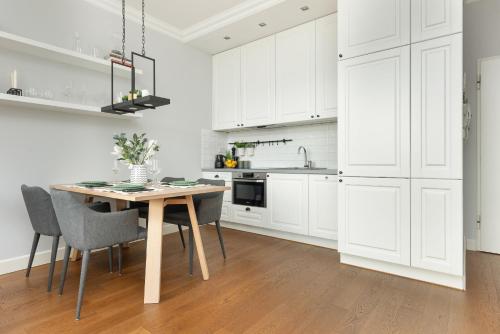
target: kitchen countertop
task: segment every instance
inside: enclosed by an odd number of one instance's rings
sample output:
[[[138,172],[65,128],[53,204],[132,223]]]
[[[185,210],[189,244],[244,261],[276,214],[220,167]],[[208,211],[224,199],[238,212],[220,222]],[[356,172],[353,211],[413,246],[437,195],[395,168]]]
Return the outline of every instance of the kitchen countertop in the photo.
[[[290,168],[259,168],[245,169],[233,168],[235,169],[229,168],[203,168],[202,171],[205,172],[265,172],[269,173],[290,174],[306,174],[337,175],[337,169],[318,169],[296,168],[298,169]]]

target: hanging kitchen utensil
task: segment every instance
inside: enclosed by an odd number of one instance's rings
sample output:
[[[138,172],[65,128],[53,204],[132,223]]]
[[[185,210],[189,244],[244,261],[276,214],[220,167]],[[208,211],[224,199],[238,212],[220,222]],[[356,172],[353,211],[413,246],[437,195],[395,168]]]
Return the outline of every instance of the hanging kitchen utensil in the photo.
[[[126,36],[125,23],[126,19],[125,12],[125,0],[122,0],[122,60],[111,59],[111,105],[105,106],[101,108],[102,112],[117,114],[127,114],[146,109],[155,109],[158,107],[170,104],[170,99],[156,96],[156,76],[155,59],[146,56],[145,47],[145,0],[142,0],[142,54],[131,52],[131,63],[128,63],[125,58],[125,42]],[[134,60],[136,56],[152,62],[153,66],[153,95],[142,96],[135,88],[135,79],[136,69]],[[131,99],[119,103],[115,103],[114,98],[114,65],[130,68],[131,72]]]

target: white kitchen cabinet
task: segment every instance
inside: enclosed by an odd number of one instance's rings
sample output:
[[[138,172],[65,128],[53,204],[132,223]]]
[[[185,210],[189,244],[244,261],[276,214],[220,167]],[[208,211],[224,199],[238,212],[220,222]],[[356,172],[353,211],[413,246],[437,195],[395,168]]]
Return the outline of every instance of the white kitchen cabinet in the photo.
[[[269,228],[275,229],[287,232],[308,235],[308,176],[301,174],[273,174],[268,174],[267,187],[267,206],[269,210]]]
[[[338,0],[338,16],[339,24],[338,45],[339,59],[348,59],[357,56],[410,44],[410,0]]]
[[[456,275],[464,275],[463,260],[463,227],[462,212],[463,208],[462,199],[462,180],[411,179],[411,218],[412,222],[411,231],[411,263],[413,267]]]
[[[245,206],[239,205],[232,205],[233,215],[234,222],[253,226],[260,227],[267,227],[268,223],[268,209],[266,208]]]
[[[221,220],[224,221],[230,222],[234,221],[233,211],[232,210],[232,206],[231,202],[223,202],[221,213]]]
[[[423,178],[462,179],[462,173],[462,33],[414,44],[411,47],[412,56],[411,75],[412,84],[411,121],[411,171],[412,177]]]
[[[339,62],[339,108],[338,125],[339,175],[348,176],[399,177],[410,177],[410,46],[402,47],[350,59]]]
[[[241,95],[242,93],[241,123],[243,127],[252,126],[266,125],[275,122],[276,117],[275,98],[275,66],[276,62],[275,55],[275,35],[247,44],[241,47]]]
[[[331,15],[321,18],[316,21],[316,114],[316,118],[333,118],[337,116],[337,37],[337,14],[331,14]]]
[[[316,110],[315,105],[315,22],[313,21],[276,34],[276,97],[277,121],[282,123],[314,119]]]
[[[411,11],[412,15],[411,24],[411,42],[413,43],[434,38],[461,32],[463,23],[463,0],[411,0]]]
[[[202,172],[203,178],[215,180],[224,180],[225,182],[225,186],[228,187],[232,187],[232,173],[230,172]],[[223,201],[226,202],[232,203],[232,189],[225,191],[223,196]]]
[[[309,175],[309,235],[316,237],[328,239],[337,240],[337,201],[338,179],[336,175]]]
[[[215,130],[220,130],[236,128],[240,127],[241,121],[241,48],[236,48],[213,56],[213,97],[212,128]]]
[[[338,207],[339,217],[339,252],[403,265],[410,265],[410,179],[382,178],[367,178],[339,177]]]

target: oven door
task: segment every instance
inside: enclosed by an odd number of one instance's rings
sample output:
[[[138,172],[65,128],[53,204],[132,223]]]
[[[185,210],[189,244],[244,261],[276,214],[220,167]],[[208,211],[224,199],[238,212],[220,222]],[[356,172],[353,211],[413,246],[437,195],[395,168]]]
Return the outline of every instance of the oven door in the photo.
[[[233,194],[233,204],[237,204],[241,205],[261,207],[266,207],[266,180],[244,179],[233,179],[233,186],[232,190]]]

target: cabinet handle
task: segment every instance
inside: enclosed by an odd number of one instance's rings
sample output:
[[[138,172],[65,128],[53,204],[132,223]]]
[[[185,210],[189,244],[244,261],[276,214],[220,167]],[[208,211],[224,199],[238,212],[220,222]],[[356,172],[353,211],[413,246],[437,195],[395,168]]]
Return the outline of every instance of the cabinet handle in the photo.
[[[320,116],[321,115],[317,115],[315,116],[319,118]]]
[[[314,118],[314,115],[311,115],[310,118]]]
[[[219,175],[215,175],[214,178],[219,178]]]
[[[252,210],[248,207],[246,207],[245,211],[247,211],[247,212]]]
[[[342,175],[344,173],[340,170],[338,171],[339,175]]]
[[[342,58],[344,56],[341,54],[339,54],[339,58]]]
[[[244,126],[244,124],[239,125],[242,126]]]
[[[328,176],[325,176],[325,179],[328,180]]]
[[[339,179],[340,184],[342,182],[344,181],[341,179]]]

